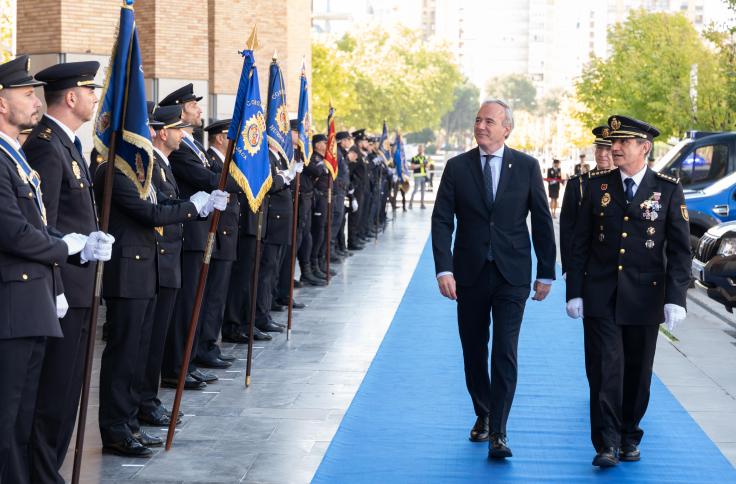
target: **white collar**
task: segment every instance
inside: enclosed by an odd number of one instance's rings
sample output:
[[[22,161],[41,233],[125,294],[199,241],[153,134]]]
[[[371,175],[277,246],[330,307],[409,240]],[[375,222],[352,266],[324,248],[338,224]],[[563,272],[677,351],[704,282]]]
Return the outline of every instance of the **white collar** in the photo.
[[[155,146],[153,146],[153,150],[161,157],[168,167],[169,165],[170,167],[170,163],[166,155],[159,149]]]
[[[6,134],[4,132],[0,131],[0,137],[1,137],[11,145],[15,150],[19,151],[21,148],[21,146],[17,139],[12,138]]]
[[[647,169],[646,162],[643,168],[638,172],[632,176],[626,175],[623,171],[619,170],[622,182],[628,178],[632,178],[634,181],[636,187],[640,186]],[[624,185],[625,188],[625,182]]]
[[[63,123],[49,114],[47,113],[46,112],[45,116],[59,126],[67,135],[72,143],[74,143],[76,136],[74,132],[68,127]]]
[[[216,147],[212,146],[208,147],[217,155],[222,163],[224,163],[225,159],[225,157],[223,153],[219,151]]]
[[[498,157],[499,159],[503,159],[504,150],[505,148],[505,144],[499,148],[499,149],[492,153],[488,153],[479,146],[479,150],[481,155],[481,159],[484,156],[490,155],[494,157]]]

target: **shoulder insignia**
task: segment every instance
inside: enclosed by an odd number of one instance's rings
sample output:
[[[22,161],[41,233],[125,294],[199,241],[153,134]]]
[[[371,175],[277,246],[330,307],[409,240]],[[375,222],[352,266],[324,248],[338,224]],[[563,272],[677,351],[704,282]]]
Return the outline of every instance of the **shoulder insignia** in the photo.
[[[49,141],[51,140],[51,130],[47,128],[46,129],[38,133],[37,137],[44,140]]]
[[[655,172],[656,176],[661,179],[665,180],[671,183],[675,184],[679,183],[679,178],[676,178],[659,172]]]
[[[568,177],[568,181],[576,180],[577,179],[581,177],[582,177],[583,174],[582,173],[578,173],[578,174],[571,175]]]
[[[592,179],[593,178],[595,178],[607,175],[614,171],[615,170],[593,170],[588,172],[588,177]]]

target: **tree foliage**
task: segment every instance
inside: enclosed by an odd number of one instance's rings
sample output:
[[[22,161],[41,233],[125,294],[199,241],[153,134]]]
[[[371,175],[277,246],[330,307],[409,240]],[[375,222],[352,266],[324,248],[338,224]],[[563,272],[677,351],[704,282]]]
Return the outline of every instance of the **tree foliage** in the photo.
[[[608,34],[611,56],[607,59],[593,57],[584,69],[576,86],[576,94],[583,107],[577,116],[586,126],[594,126],[606,121],[611,114],[618,113],[645,120],[657,126],[665,139],[670,136],[681,136],[686,130],[725,130],[734,128],[733,105],[729,105],[729,84],[722,60],[706,43],[682,14],[650,13],[641,10],[632,12],[626,22],[614,26]],[[697,81],[691,84],[692,73],[697,74]]]
[[[406,132],[419,132],[426,128],[437,129],[442,116],[452,108],[455,89],[462,81],[459,69],[452,60],[453,56],[446,47],[424,42],[419,32],[400,27],[397,31],[370,30],[353,35],[347,34],[335,42],[314,41],[312,46],[313,64],[313,118],[319,131],[318,119],[326,119],[330,99],[335,108],[338,124],[345,127],[366,128],[370,131],[379,132],[385,119],[390,128],[397,127]]]
[[[509,103],[514,110],[521,110],[531,113],[535,111],[537,106],[536,100],[537,92],[533,83],[524,74],[509,74],[511,75],[500,76],[489,79],[486,84],[485,89],[486,94],[490,97],[501,99]]]
[[[452,109],[443,116],[441,125],[450,143],[457,145],[461,145],[472,135],[473,121],[478,111],[480,92],[479,88],[466,79],[464,83],[457,86],[454,92],[454,99]]]

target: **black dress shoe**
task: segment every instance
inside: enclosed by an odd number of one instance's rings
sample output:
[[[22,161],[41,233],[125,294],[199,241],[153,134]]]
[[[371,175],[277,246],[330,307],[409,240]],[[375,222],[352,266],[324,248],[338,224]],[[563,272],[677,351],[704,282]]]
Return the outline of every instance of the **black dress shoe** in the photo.
[[[226,354],[220,353],[220,355],[218,356],[220,360],[228,362],[236,361],[234,360],[238,359],[234,356],[230,354]]]
[[[272,340],[272,336],[267,333],[262,331],[255,327],[254,328],[254,341],[268,341]]]
[[[201,382],[210,383],[217,381],[218,377],[213,373],[204,371],[199,369],[194,370],[189,372],[189,376]]]
[[[264,332],[276,332],[280,333],[284,331],[284,327],[281,326],[273,323],[274,322],[269,321],[268,322],[259,324],[257,325],[257,329]]]
[[[619,457],[621,461],[629,462],[640,461],[640,451],[638,447],[634,444],[626,444],[621,447]]]
[[[153,451],[139,443],[136,439],[131,436],[124,441],[112,443],[103,443],[103,452],[115,454],[128,457],[149,457],[153,455]]]
[[[171,421],[171,416],[164,412],[162,412],[158,415],[151,415],[147,414],[139,413],[137,417],[139,422],[143,425],[151,426],[156,427],[165,427],[169,425]],[[180,417],[177,421],[178,426],[181,422]]]
[[[164,406],[163,405],[161,406],[163,413],[164,413],[170,417],[171,417],[172,413],[172,411]],[[179,419],[184,416],[184,413],[180,410],[179,409],[178,414]]]
[[[471,430],[469,440],[473,442],[485,442],[489,440],[489,418],[487,415],[482,417],[478,417],[474,425]]]
[[[349,244],[348,246],[348,250],[350,251],[363,250],[364,248],[365,247],[361,244],[357,244]]]
[[[241,344],[248,342],[248,336],[244,333],[239,332],[235,333],[222,333],[222,341],[227,342]]]
[[[311,286],[322,287],[327,285],[325,280],[318,278],[311,273],[309,274],[302,274],[301,279],[302,283]]]
[[[488,457],[494,459],[504,459],[512,456],[511,450],[508,446],[506,436],[503,434],[492,434],[489,438],[490,441],[489,446],[489,450]]]
[[[592,462],[592,465],[603,468],[612,467],[616,466],[619,462],[617,449],[613,447],[608,447],[603,449],[598,453],[597,453]]]
[[[206,383],[195,379],[188,375],[185,379],[184,389],[189,390],[201,390],[207,387]],[[161,386],[169,388],[177,388],[178,382],[178,378],[161,378]]]
[[[301,288],[302,286],[301,282],[298,280],[294,280],[294,288]]]
[[[286,311],[284,310],[286,309],[285,305],[278,304],[276,301],[273,301],[271,307],[271,311],[280,312]]]
[[[302,309],[306,307],[306,305],[302,303],[298,303],[295,299],[292,304],[292,308],[295,309]],[[288,307],[288,300],[280,299],[279,298],[276,302],[281,305]]]
[[[151,435],[140,429],[139,432],[133,434],[133,437],[142,445],[146,447],[157,447],[163,445],[163,440],[159,437]]]
[[[197,365],[202,366],[206,368],[223,369],[228,368],[232,366],[232,362],[222,360],[218,357],[210,357],[212,356],[204,358],[197,358],[196,361]]]

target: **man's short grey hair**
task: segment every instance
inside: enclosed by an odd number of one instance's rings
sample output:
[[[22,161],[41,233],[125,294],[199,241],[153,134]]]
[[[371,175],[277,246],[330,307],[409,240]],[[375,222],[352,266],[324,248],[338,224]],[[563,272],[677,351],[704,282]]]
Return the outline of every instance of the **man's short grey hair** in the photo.
[[[481,107],[491,104],[495,104],[501,106],[504,110],[505,118],[502,124],[503,126],[507,127],[512,131],[514,127],[514,122],[512,110],[508,103],[500,99],[486,99],[481,103]]]

